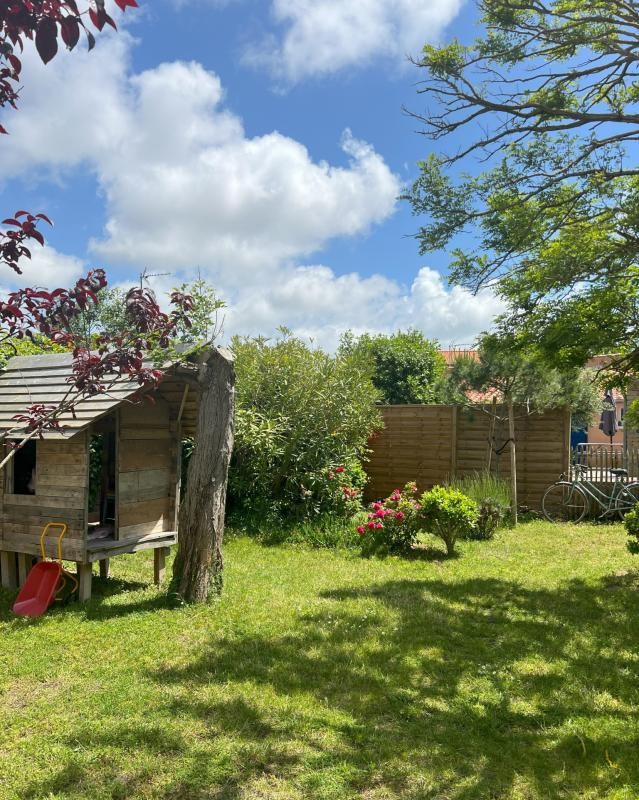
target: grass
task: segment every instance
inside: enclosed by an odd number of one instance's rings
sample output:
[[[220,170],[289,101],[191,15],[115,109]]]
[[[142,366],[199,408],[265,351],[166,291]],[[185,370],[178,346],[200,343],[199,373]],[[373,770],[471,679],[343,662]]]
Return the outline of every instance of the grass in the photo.
[[[142,554],[113,561],[115,578],[95,582],[96,596],[89,605],[60,608],[33,622],[11,618],[9,593],[0,594],[0,799],[5,800],[138,800],[266,799],[360,800],[546,800],[553,798],[636,800],[639,791],[639,562],[626,552],[622,526],[556,527],[538,521],[500,534],[491,542],[461,542],[459,558],[448,560],[428,548],[413,559],[364,560],[353,554],[289,547],[265,547],[243,537],[229,542],[226,551],[226,586],[222,600],[210,606],[168,609],[161,593],[147,584],[152,572],[150,556]]]

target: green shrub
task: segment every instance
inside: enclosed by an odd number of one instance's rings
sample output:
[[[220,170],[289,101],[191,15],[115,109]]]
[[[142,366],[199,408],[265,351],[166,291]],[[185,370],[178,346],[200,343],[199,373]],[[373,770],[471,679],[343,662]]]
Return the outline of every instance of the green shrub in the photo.
[[[455,544],[459,538],[468,537],[476,525],[478,517],[478,507],[476,502],[458,490],[437,486],[422,495],[419,502],[420,506],[418,514],[424,529],[442,539],[445,543],[448,555],[453,555],[455,551]]]
[[[235,444],[229,478],[229,507],[233,514],[263,520],[265,524],[315,519],[325,514],[348,517],[361,506],[359,498],[365,479],[360,462],[367,452],[367,443],[373,431],[382,424],[375,404],[378,396],[372,384],[370,363],[357,353],[332,356],[318,349],[311,349],[306,343],[284,332],[278,340],[235,338],[232,343],[237,377],[237,402]]]
[[[636,505],[630,512],[626,513],[624,520],[624,524],[629,537],[627,545],[629,551],[634,554],[639,554],[639,505]]]

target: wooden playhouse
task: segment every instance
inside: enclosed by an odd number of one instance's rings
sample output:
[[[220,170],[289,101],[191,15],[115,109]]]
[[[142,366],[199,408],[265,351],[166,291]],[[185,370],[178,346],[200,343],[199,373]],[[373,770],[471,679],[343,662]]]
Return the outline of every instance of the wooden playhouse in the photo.
[[[198,410],[197,364],[174,364],[167,369],[158,389],[149,393],[153,398],[138,400],[139,387],[132,382],[120,381],[107,393],[79,402],[74,413],[60,417],[63,432],[48,432],[19,449],[0,477],[0,578],[5,588],[17,588],[25,579],[34,557],[40,556],[40,534],[46,522],[63,522],[69,527],[61,545],[63,558],[77,563],[80,600],[90,598],[93,562],[99,562],[101,576],[108,575],[110,557],[152,548],[156,583],[161,580],[167,549],[176,543],[180,485],[181,437],[194,435]],[[72,354],[14,357],[0,375],[0,433],[15,429],[14,415],[35,403],[56,404],[67,393],[72,369]],[[56,556],[56,539],[54,535],[46,541],[47,556]]]

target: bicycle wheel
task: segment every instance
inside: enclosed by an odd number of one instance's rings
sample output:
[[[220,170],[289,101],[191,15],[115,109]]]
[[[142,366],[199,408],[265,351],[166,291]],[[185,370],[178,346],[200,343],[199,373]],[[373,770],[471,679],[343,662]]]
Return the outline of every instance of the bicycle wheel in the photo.
[[[588,509],[588,498],[585,492],[576,484],[566,481],[558,481],[550,486],[544,494],[542,502],[542,509],[545,516],[550,522],[579,522],[586,516]]]
[[[616,499],[616,508],[622,517],[629,511],[633,509],[639,502],[639,483],[632,483],[623,487]]]

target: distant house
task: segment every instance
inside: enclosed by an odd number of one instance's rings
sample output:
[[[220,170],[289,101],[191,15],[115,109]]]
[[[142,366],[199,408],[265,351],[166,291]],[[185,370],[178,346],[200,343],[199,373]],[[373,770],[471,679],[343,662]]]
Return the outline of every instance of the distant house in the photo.
[[[458,349],[439,350],[446,363],[448,371],[450,370],[455,361],[461,358],[468,358],[476,361],[479,360],[479,352],[475,349],[467,349],[462,348]],[[497,389],[489,389],[485,391],[467,390],[466,396],[470,402],[479,404],[486,403],[490,403],[495,399],[500,400],[501,394]]]
[[[626,403],[626,399],[621,391],[613,388],[612,393],[613,400],[615,404],[618,429],[617,433],[612,437],[612,444],[619,445],[624,445],[624,418]],[[610,437],[606,435],[599,429],[600,417],[598,414],[592,421],[587,430],[587,443],[591,445],[604,444],[610,444]],[[596,370],[601,369],[607,365],[611,357],[610,355],[599,355],[592,358],[587,362],[586,368]]]

